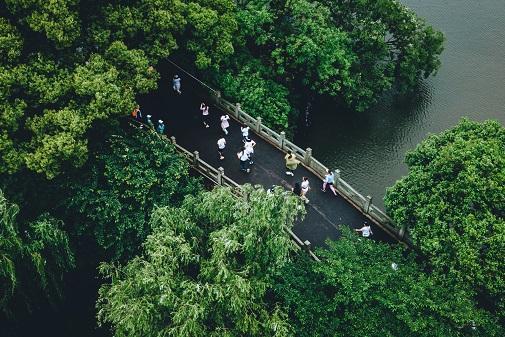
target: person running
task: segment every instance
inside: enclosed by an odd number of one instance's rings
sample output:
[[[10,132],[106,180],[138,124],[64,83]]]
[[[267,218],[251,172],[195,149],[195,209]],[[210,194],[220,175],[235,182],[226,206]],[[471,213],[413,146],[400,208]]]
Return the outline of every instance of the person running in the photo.
[[[362,237],[368,237],[371,235],[373,235],[373,233],[369,224],[365,221],[360,229],[355,229],[355,231],[360,232],[362,233]]]
[[[221,127],[226,136],[227,134],[228,136],[228,132],[227,128],[229,127],[229,123],[228,120],[230,119],[229,115],[225,114],[227,115],[223,115],[220,117],[221,123]]]
[[[300,162],[296,157],[291,151],[289,151],[284,158],[285,160],[285,165],[287,169],[286,174],[292,176],[294,176],[294,171],[296,170],[297,166]]]
[[[162,135],[164,134],[165,126],[163,120],[159,119],[161,120],[158,120],[158,124],[157,129],[158,133]]]
[[[225,138],[220,138],[217,142],[219,157],[220,160],[224,160],[224,152],[226,144],[226,142]]]
[[[175,93],[181,94],[181,81],[180,77],[176,74],[173,78],[172,85],[173,83],[173,89]]]
[[[328,169],[326,169],[326,173],[325,177],[323,181],[322,189],[320,189],[324,192],[326,192],[326,187],[328,186],[335,196],[337,196],[337,193],[333,185],[334,185],[334,173]]]
[[[139,109],[137,105],[133,110],[132,109],[131,116],[132,118],[137,120],[138,116]]]
[[[302,191],[301,192],[301,196],[307,204],[309,201],[309,200],[306,196],[306,195],[310,189],[309,181],[307,177],[303,177],[302,179],[301,186]]]
[[[240,169],[241,171],[249,173],[250,172],[249,163],[249,157],[246,152],[244,147],[242,147],[241,151],[240,151],[236,154],[240,161]]]
[[[247,138],[244,144],[244,147],[247,154],[249,158],[249,163],[250,165],[254,164],[253,158],[254,152],[254,148],[256,144],[256,142],[248,138]]]
[[[153,123],[151,119],[152,116],[151,115],[147,115],[146,118],[146,122],[149,127],[153,129],[155,128]]]
[[[200,109],[202,113],[202,122],[205,128],[209,128],[209,106],[202,102],[200,106]]]
[[[249,132],[250,128],[247,126],[243,126],[245,127],[241,127],[242,137],[243,137],[243,141],[245,144],[245,140],[249,137]]]

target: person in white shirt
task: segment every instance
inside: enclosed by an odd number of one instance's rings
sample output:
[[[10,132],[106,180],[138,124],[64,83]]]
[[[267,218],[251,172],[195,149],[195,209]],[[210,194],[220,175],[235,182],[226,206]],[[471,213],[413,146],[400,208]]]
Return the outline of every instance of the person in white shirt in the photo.
[[[224,152],[226,144],[226,140],[224,138],[220,138],[217,142],[219,157],[220,160],[224,160]]]
[[[241,151],[237,153],[237,156],[240,161],[240,170],[248,173],[250,172],[249,163],[249,156],[248,156],[244,147],[242,147]]]
[[[355,231],[360,232],[361,232],[363,237],[370,237],[368,236],[373,235],[373,233],[369,224],[365,221],[363,225],[360,229],[355,229]]]
[[[205,128],[209,128],[209,106],[202,102],[200,106],[200,109],[202,113],[202,121]]]
[[[229,115],[223,115],[220,117],[221,123],[221,127],[226,136],[228,133],[227,128],[229,127],[229,123],[228,120],[230,119]]]
[[[245,142],[245,141],[249,136],[249,129],[251,129],[247,126],[243,127],[241,127],[241,130],[243,138],[243,142]]]
[[[249,158],[249,163],[250,165],[254,164],[253,157],[254,152],[254,148],[256,144],[256,142],[248,138],[246,138],[244,145],[245,150]]]
[[[310,188],[310,186],[309,181],[307,177],[303,177],[302,179],[301,186],[301,197],[307,204],[309,201],[309,200],[306,196]]]
[[[176,74],[173,78],[172,85],[173,83],[173,89],[175,93],[181,94],[181,81],[180,77]]]

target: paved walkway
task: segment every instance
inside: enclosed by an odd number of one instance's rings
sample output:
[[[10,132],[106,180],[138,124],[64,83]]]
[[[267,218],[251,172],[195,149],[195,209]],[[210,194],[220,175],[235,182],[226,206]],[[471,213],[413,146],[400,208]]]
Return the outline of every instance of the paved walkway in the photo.
[[[323,246],[326,239],[335,239],[339,237],[338,226],[347,225],[353,228],[360,228],[364,221],[371,223],[362,213],[340,195],[335,197],[328,188],[326,193],[321,191],[322,180],[299,164],[294,177],[285,174],[284,158],[285,154],[250,131],[250,138],[256,142],[254,163],[249,174],[239,170],[239,163],[236,154],[242,144],[240,126],[232,117],[230,120],[229,135],[225,137],[227,142],[225,160],[219,160],[216,143],[218,139],[225,136],[220,127],[220,116],[225,113],[214,106],[210,104],[210,128],[205,128],[201,121],[200,103],[204,101],[197,91],[201,91],[197,84],[189,78],[178,73],[182,78],[182,95],[174,94],[171,87],[171,78],[174,70],[168,68],[167,72],[163,73],[157,91],[139,99],[143,115],[151,114],[153,122],[157,124],[157,119],[163,119],[166,126],[165,132],[166,136],[175,136],[177,143],[190,151],[198,151],[202,159],[216,168],[222,166],[226,175],[240,184],[248,183],[261,185],[267,188],[273,185],[278,185],[290,189],[305,176],[309,178],[311,189],[306,196],[311,200],[306,206],[307,214],[304,220],[295,224],[293,231],[302,240],[308,240],[315,246]],[[396,241],[377,226],[372,224],[373,238],[381,241],[394,242]]]

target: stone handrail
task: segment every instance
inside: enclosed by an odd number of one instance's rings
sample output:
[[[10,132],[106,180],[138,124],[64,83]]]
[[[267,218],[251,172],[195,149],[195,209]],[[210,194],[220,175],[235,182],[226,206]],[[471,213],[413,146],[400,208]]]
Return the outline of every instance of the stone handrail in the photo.
[[[292,142],[286,139],[285,132],[278,133],[263,124],[261,117],[254,118],[242,110],[239,103],[234,104],[224,99],[219,91],[213,89],[208,91],[215,105],[223,110],[233,117],[237,121],[250,127],[251,130],[263,139],[284,152],[290,151],[297,156],[303,166],[304,166],[322,179],[326,173],[327,167],[325,166],[312,156],[312,149],[308,148],[304,150]],[[370,219],[397,240],[411,247],[411,242],[405,235],[404,231],[397,229],[394,224],[391,218],[376,206],[372,204],[372,197],[362,195],[355,189],[341,178],[341,170],[334,170],[335,176],[335,187],[339,194],[354,205]]]
[[[177,152],[190,163],[191,167],[199,173],[217,186],[229,187],[234,195],[243,199],[244,194],[240,184],[237,183],[229,177],[225,175],[223,167],[215,168],[200,158],[198,151],[191,152],[180,145],[176,143],[176,138],[173,136],[169,138],[170,142],[174,145]],[[308,240],[302,241],[291,229],[286,226],[285,229],[296,246],[304,250],[316,261],[320,261],[311,249],[311,244]],[[132,119],[131,124],[135,127],[139,126],[148,132],[152,132],[162,139],[168,140],[168,138],[157,133],[149,126],[138,121],[133,121]]]
[[[304,150],[287,139],[284,131],[279,133],[262,124],[261,117],[254,118],[242,110],[239,103],[234,104],[223,98],[220,91],[214,89],[169,59],[168,62],[192,78],[198,83],[217,106],[230,115],[237,121],[250,127],[252,131],[265,140],[284,152],[291,151],[294,153],[304,166],[322,179],[326,173],[327,167],[312,157],[312,149],[308,148]],[[403,229],[397,229],[391,218],[376,206],[372,204],[372,196],[363,196],[356,190],[341,178],[341,170],[334,170],[335,176],[335,187],[339,194],[361,211],[371,220],[379,226],[391,236],[401,242],[412,248],[412,244]]]

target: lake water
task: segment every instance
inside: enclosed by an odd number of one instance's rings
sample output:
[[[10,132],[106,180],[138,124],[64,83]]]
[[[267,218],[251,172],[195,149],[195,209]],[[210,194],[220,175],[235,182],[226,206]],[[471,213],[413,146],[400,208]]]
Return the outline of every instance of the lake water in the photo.
[[[494,119],[505,125],[505,0],[403,0],[402,2],[412,9],[421,17],[446,35],[445,49],[441,57],[442,65],[437,74],[424,82],[418,92],[410,97],[396,98],[387,97],[375,107],[363,113],[340,110],[330,100],[317,102],[312,110],[312,123],[310,127],[300,129],[295,140],[297,144],[312,148],[315,157],[331,168],[340,168],[343,177],[363,194],[373,196],[375,204],[382,207],[385,190],[408,172],[403,159],[406,152],[412,149],[430,133],[438,133],[452,127],[464,117],[479,121]]]

